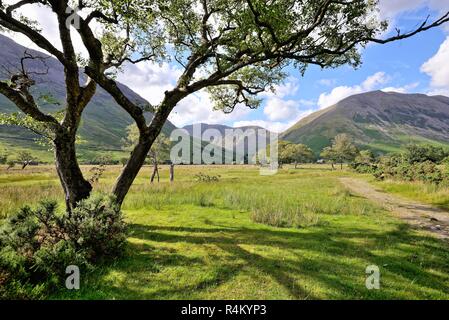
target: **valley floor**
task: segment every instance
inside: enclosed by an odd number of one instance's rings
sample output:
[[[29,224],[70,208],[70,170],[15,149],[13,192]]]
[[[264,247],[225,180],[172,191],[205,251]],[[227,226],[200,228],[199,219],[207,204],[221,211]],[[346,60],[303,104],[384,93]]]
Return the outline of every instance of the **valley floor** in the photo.
[[[257,167],[203,167],[177,166],[176,181],[172,186],[167,181],[168,169],[163,167],[161,184],[149,185],[150,167],[142,171],[124,205],[124,209],[130,228],[128,252],[125,257],[82,276],[81,290],[73,292],[62,289],[54,294],[50,299],[449,299],[449,244],[424,231],[414,229],[407,223],[384,209],[382,203],[373,202],[350,191],[341,183],[340,178],[370,179],[345,171],[331,171],[325,166],[313,166],[309,168],[284,168],[275,176],[260,176]],[[49,167],[35,167],[25,171],[0,169],[0,215],[4,216],[26,203],[34,203],[43,198],[62,199],[55,172]],[[381,275],[381,290],[368,290],[365,285],[367,266],[378,265]],[[110,166],[95,189],[101,191],[109,190],[120,168]],[[211,183],[197,182],[194,175],[201,173],[219,176],[219,181]],[[265,222],[274,225],[256,223],[261,216],[268,217]],[[444,194],[449,198],[449,191],[440,191]],[[89,177],[89,167],[85,171]]]

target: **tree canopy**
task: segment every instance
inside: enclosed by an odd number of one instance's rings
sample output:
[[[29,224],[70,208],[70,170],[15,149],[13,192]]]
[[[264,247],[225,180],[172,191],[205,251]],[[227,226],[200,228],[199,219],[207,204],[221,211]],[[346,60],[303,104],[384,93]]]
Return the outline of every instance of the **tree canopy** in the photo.
[[[359,152],[357,148],[353,143],[351,138],[346,134],[338,134],[334,139],[331,146],[324,148],[321,154],[323,158],[332,162],[333,163],[338,163],[342,164],[349,161],[353,161]]]
[[[298,144],[288,143],[286,144],[281,144],[279,149],[279,161],[282,163],[294,163],[297,167],[297,164],[309,162],[313,160],[314,156],[313,152],[310,148],[303,144]]]

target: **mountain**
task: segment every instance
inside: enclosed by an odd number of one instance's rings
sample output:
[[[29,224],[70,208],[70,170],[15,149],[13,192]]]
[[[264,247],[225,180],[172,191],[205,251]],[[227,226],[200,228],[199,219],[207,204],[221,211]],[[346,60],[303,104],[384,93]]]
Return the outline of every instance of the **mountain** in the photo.
[[[422,94],[412,94],[390,93],[375,91],[356,95],[347,98],[328,108],[319,111],[301,120],[281,135],[281,139],[294,142],[307,144],[316,152],[329,145],[332,138],[341,133],[348,133],[359,146],[369,148],[378,152],[384,153],[398,150],[406,144],[410,142],[449,145],[449,98],[442,96],[429,96]]]
[[[183,127],[189,134],[190,136],[194,136],[194,127],[201,126],[201,133],[203,140],[207,141],[203,135],[207,130],[216,130],[220,135],[221,139],[219,139],[211,142],[225,149],[231,150],[231,146],[236,153],[242,157],[247,158],[253,158],[257,150],[249,148],[249,142],[255,141],[251,146],[255,148],[258,141],[258,134],[262,133],[259,130],[265,131],[266,137],[266,145],[270,144],[270,136],[271,132],[259,126],[251,126],[233,127],[217,124],[213,124],[197,123],[199,124],[194,124]],[[260,144],[258,148],[261,148]]]
[[[188,131],[189,135],[193,136],[193,127],[201,125],[201,129],[202,133],[206,131],[206,130],[213,129],[218,130],[222,136],[226,136],[226,130],[229,130],[240,129],[243,131],[245,131],[249,129],[258,130],[260,129],[265,130],[264,128],[256,126],[250,126],[236,127],[236,128],[224,125],[216,124],[197,123],[199,124],[194,124],[185,126],[182,128]],[[269,134],[268,130],[266,134]]]
[[[117,152],[121,150],[122,139],[126,136],[126,127],[133,123],[132,119],[113,99],[109,94],[99,87],[96,94],[83,113],[82,122],[79,130],[79,134],[83,142],[77,147],[82,158],[94,157],[96,153],[104,151]],[[51,94],[54,99],[60,101],[60,105],[45,105],[41,108],[46,112],[53,112],[62,109],[65,97],[63,66],[56,59],[49,57],[43,60],[24,60],[28,71],[47,74],[33,76],[37,83],[33,90],[35,96]],[[20,64],[20,60],[26,51],[34,56],[45,56],[41,53],[24,47],[7,37],[0,35],[0,80],[4,80],[10,77],[9,73],[15,71]],[[45,149],[40,148],[34,142],[36,136],[27,130],[22,128],[7,126],[0,126],[0,153],[5,149],[27,149],[32,148],[45,155]],[[125,85],[119,84],[126,96],[132,101],[142,105],[148,102]],[[0,94],[0,113],[10,113],[20,111],[8,100]],[[163,132],[168,134],[177,127],[168,121],[164,127]],[[151,119],[151,113],[147,117]]]

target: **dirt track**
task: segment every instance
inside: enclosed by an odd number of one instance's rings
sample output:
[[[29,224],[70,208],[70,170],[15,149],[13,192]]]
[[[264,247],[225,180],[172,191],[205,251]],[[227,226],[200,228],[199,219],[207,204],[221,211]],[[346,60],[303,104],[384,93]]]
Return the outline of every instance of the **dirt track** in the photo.
[[[405,199],[377,190],[367,182],[362,180],[351,178],[341,178],[340,180],[343,185],[353,193],[366,198],[376,203],[381,205],[416,228],[427,230],[439,238],[449,239],[449,212],[427,205],[417,202]]]

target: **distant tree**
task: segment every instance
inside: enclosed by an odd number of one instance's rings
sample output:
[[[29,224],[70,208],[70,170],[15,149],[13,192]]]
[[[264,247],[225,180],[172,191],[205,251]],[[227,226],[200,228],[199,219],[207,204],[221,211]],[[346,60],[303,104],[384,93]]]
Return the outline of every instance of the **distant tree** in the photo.
[[[4,154],[5,155],[0,155],[0,164],[4,164],[3,165],[7,163],[8,155]]]
[[[156,139],[153,144],[150,150],[149,155],[152,160],[154,169],[153,168],[153,173],[149,182],[153,183],[156,175],[157,175],[158,182],[160,181],[159,170],[158,164],[160,163],[161,159],[167,159],[170,151],[171,142],[162,132]],[[171,170],[174,170],[174,167],[171,167]],[[175,173],[172,173],[173,178]]]
[[[327,147],[323,149],[320,155],[322,159],[326,160],[327,162],[331,163],[333,171],[335,169],[334,166],[334,165],[337,161],[337,156],[335,152],[332,147]]]
[[[378,162],[375,156],[371,150],[361,150],[357,155],[354,160],[350,165],[350,168],[359,173],[374,173],[378,167],[377,162],[378,164]]]
[[[170,151],[171,143],[169,139],[164,135],[166,134],[161,133],[154,142],[150,150],[146,156],[150,158],[153,165],[153,171],[150,180],[152,184],[157,176],[158,182],[160,181],[159,168],[158,164],[160,163],[162,159],[168,159]],[[132,125],[127,128],[127,136],[124,141],[123,149],[127,151],[132,151],[134,147],[139,141],[139,131],[136,125]]]
[[[338,134],[334,139],[331,146],[324,149],[321,154],[321,157],[331,162],[332,163],[332,167],[334,170],[334,164],[338,163],[341,165],[341,169],[343,169],[343,163],[353,161],[359,152],[357,148],[353,143],[351,138],[346,134]]]
[[[75,145],[77,133],[84,111],[96,92],[97,85],[102,87],[135,122],[139,131],[139,139],[112,190],[118,205],[122,203],[144,163],[151,148],[168,118],[178,104],[193,94],[207,89],[217,109],[230,113],[240,104],[254,109],[261,104],[258,94],[271,89],[287,77],[287,68],[293,66],[303,74],[311,66],[315,65],[325,69],[347,65],[357,67],[361,62],[361,48],[371,43],[383,44],[407,38],[449,22],[449,12],[433,19],[426,15],[416,29],[404,33],[399,30],[390,38],[380,38],[388,28],[388,22],[380,19],[378,0],[310,0],[306,1],[286,0],[267,1],[255,0],[174,0],[114,0],[108,1],[24,0],[20,1],[0,1],[0,26],[2,30],[11,32],[16,36],[24,36],[48,56],[54,57],[63,68],[66,98],[62,106],[62,121],[46,112],[33,95],[35,86],[42,84],[24,67],[6,81],[0,81],[0,93],[10,100],[28,118],[46,127],[55,151],[56,168],[65,193],[68,212],[91,194],[92,186],[84,177],[78,163]],[[160,63],[165,61],[176,63],[180,72],[173,88],[161,92],[162,101],[154,106],[133,101],[118,83],[116,74],[125,70],[124,65],[149,62]],[[56,22],[59,39],[49,38],[42,30],[41,25]],[[50,15],[36,19],[34,13],[36,8],[49,11]],[[150,123],[144,113],[149,111],[153,112]],[[81,45],[74,41],[75,32],[82,41]],[[81,51],[87,52],[87,56],[80,59]]]
[[[120,159],[120,165],[121,163],[123,167],[126,165],[129,159],[124,157]]]
[[[7,170],[9,170],[13,168],[13,166],[14,168],[16,163],[12,160],[8,160],[10,161],[7,161]]]
[[[302,163],[306,163],[312,161],[314,157],[313,151],[305,145],[301,144],[297,144],[289,143],[291,144],[281,145],[279,152],[279,160],[283,163],[295,163],[295,170],[298,164]]]
[[[369,165],[373,164],[375,162],[375,158],[376,158],[374,154],[371,150],[361,150],[357,156],[355,158],[355,162],[360,164]]]
[[[21,164],[22,162],[22,170],[26,168],[31,162],[35,160],[35,159],[30,152],[26,151],[22,151],[18,153],[17,159]]]

